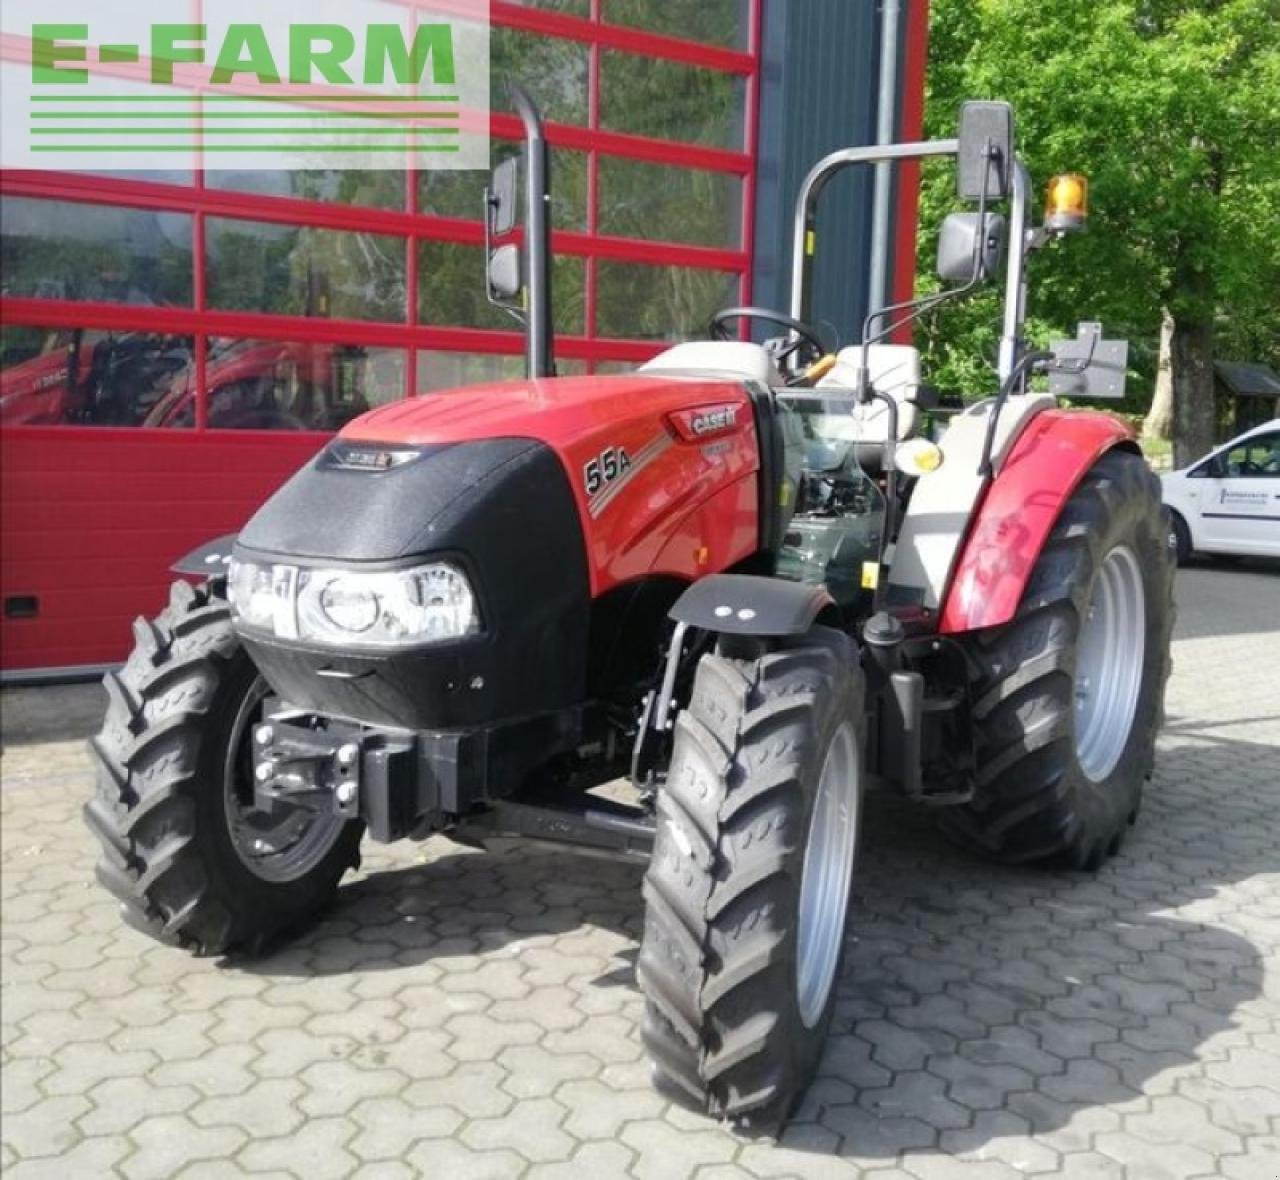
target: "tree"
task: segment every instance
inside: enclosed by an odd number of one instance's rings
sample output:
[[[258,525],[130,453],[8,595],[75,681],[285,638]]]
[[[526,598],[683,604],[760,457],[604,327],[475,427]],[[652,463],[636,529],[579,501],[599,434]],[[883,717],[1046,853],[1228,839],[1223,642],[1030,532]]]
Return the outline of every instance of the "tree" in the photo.
[[[1211,446],[1214,434],[1213,357],[1280,361],[1280,149],[1280,0],[1094,0],[1086,4],[1049,5],[1040,0],[933,0],[926,121],[930,135],[950,136],[963,98],[1005,98],[1015,105],[1020,150],[1037,179],[1065,170],[1084,171],[1091,180],[1091,232],[1034,259],[1029,335],[1071,334],[1076,319],[1103,319],[1110,334],[1130,336],[1135,367],[1149,392],[1155,379],[1162,322],[1167,321],[1167,361],[1176,462],[1190,460]],[[965,313],[924,326],[921,339],[949,377],[973,377],[958,364],[963,349],[994,351],[996,331],[989,295]],[[923,246],[951,201],[950,181],[929,173],[923,190]]]

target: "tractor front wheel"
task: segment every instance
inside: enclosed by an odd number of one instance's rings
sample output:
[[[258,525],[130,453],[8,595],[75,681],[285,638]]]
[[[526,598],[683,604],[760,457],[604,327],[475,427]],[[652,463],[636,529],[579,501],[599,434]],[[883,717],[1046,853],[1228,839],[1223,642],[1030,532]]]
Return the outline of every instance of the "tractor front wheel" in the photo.
[[[961,638],[971,670],[976,734],[977,784],[972,802],[942,813],[943,829],[962,843],[1009,863],[1043,861],[1091,870],[1116,851],[1137,815],[1143,786],[1153,767],[1155,738],[1162,719],[1172,623],[1173,556],[1158,482],[1139,455],[1119,450],[1101,457],[1067,501],[1030,577],[1014,620]]]
[[[130,925],[162,941],[202,954],[260,950],[272,937],[309,919],[330,899],[344,870],[357,863],[361,823],[299,806],[263,811],[254,805],[252,740],[267,688],[233,630],[227,603],[209,591],[180,581],[173,586],[169,607],[155,620],[135,623],[136,647],[121,672],[106,675],[108,706],[102,730],[90,743],[97,766],[97,790],[84,809],[85,820],[103,846],[96,877],[120,901],[122,916]]]
[[[689,706],[678,716],[670,772],[659,795],[656,840],[644,887],[647,912],[637,974],[647,1002],[642,1033],[660,1090],[684,1104],[753,1132],[771,1133],[787,1116],[816,1070],[834,1005],[859,830],[863,685],[856,648],[841,632],[815,627],[806,637],[778,642],[762,655],[725,645],[699,663]]]

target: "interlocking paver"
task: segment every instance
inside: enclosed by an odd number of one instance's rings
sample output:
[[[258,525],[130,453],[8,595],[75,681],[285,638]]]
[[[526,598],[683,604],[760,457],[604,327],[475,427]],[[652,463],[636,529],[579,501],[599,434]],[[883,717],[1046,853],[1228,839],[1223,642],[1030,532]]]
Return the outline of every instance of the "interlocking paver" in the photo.
[[[0,993],[3,1047],[0,1164],[7,1178],[287,1176],[316,1180],[509,1177],[530,1180],[751,1180],[999,1180],[1028,1175],[1073,1180],[1279,1180],[1280,1167],[1280,782],[1275,773],[1280,721],[1272,677],[1280,661],[1280,624],[1260,618],[1256,604],[1277,589],[1275,573],[1193,568],[1178,575],[1181,612],[1166,724],[1142,817],[1122,852],[1096,876],[991,867],[946,845],[925,814],[887,800],[870,800],[856,892],[856,920],[821,1073],[779,1142],[742,1142],[714,1124],[672,1107],[650,1087],[636,1027],[644,1009],[633,978],[641,870],[511,846],[488,856],[443,841],[366,850],[366,867],[346,884],[333,911],[293,943],[254,963],[193,960],[122,927],[111,900],[88,880],[93,843],[77,817],[90,777],[79,743],[54,742],[30,719],[92,712],[57,703],[98,689],[5,692]],[[12,736],[10,699],[25,729]]]

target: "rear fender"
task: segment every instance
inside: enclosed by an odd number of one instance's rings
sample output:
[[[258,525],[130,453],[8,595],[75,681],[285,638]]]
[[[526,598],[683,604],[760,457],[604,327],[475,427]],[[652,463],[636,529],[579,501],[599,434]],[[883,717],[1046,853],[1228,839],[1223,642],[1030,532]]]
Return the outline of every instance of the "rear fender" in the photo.
[[[231,559],[233,546],[239,534],[231,533],[207,542],[187,554],[169,568],[175,573],[214,579],[226,576]]]
[[[940,633],[954,634],[1002,624],[1014,617],[1033,568],[1062,509],[1090,468],[1104,453],[1118,447],[1137,451],[1132,431],[1118,419],[1098,412],[1047,410],[1037,415],[1018,438],[986,493],[970,527],[940,612]]]

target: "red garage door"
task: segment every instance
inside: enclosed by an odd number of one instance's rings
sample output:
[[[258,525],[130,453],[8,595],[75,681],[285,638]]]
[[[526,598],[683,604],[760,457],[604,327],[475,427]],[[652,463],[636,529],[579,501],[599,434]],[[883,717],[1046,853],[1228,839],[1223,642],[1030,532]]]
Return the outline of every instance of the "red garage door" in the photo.
[[[238,528],[256,505],[343,423],[372,406],[462,383],[521,374],[521,336],[484,299],[480,176],[472,172],[223,172],[198,168],[164,173],[0,173],[0,413],[2,646],[4,672],[102,665],[124,658],[131,618],[163,602],[169,562],[206,538]],[[652,356],[660,340],[701,333],[712,310],[748,297],[760,0],[557,0],[525,5],[492,0],[494,103],[503,74],[525,81],[545,110],[553,152],[557,347],[562,372],[610,371]],[[520,134],[515,117],[498,112],[491,123],[497,149]]]

